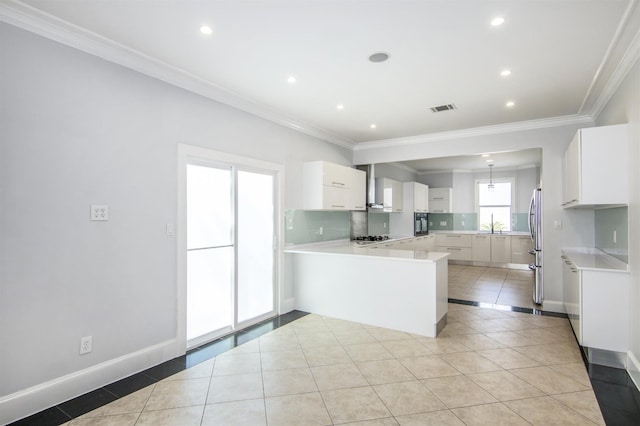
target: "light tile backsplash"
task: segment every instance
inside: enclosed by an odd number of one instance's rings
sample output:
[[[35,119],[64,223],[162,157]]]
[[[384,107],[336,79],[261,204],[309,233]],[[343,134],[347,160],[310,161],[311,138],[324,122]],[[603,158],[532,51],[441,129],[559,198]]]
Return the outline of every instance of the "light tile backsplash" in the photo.
[[[429,229],[436,231],[474,231],[478,230],[478,213],[429,213]],[[528,232],[528,213],[512,213],[512,232]]]
[[[628,264],[628,207],[611,208],[595,210],[595,246],[604,252]],[[616,240],[614,243],[614,230],[616,234]]]
[[[337,240],[350,238],[350,230],[351,220],[349,211],[317,211],[295,210],[287,210],[285,213],[285,244],[301,244]],[[389,234],[389,213],[367,213],[368,217],[368,235],[382,235]],[[322,227],[322,233],[319,231]]]
[[[318,242],[342,239],[349,239],[350,235],[350,211],[316,211],[294,210],[287,210],[285,213],[285,244],[300,244]]]
[[[389,213],[368,213],[368,225],[369,235],[387,235],[394,230],[389,231]]]

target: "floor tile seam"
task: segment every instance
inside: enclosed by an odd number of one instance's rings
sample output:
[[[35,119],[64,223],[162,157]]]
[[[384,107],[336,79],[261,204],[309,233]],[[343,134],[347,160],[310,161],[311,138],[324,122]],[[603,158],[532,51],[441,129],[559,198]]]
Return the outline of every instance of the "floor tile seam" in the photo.
[[[584,391],[567,392],[565,393],[549,395],[550,397],[564,406],[573,411],[577,413],[591,421],[591,420],[574,408],[568,405],[561,400],[557,399],[556,396],[563,395],[574,394],[584,392],[586,392],[586,390],[582,390]],[[602,408],[600,407],[600,403],[597,399],[593,390],[591,390],[596,401],[600,414],[603,418],[604,420],[604,417],[602,413]],[[594,423],[596,422],[591,422]]]
[[[449,410],[463,423],[466,424],[461,417],[460,417],[456,414],[454,410],[465,409],[465,408],[483,406],[496,405],[498,404],[504,407],[515,415],[522,419],[525,423],[531,424],[532,423],[528,421],[518,413],[513,410],[502,401],[498,400],[498,402],[488,403],[479,404],[475,405],[460,407]]]
[[[525,398],[529,400],[540,399],[544,399],[542,398],[550,399],[560,404],[564,407],[569,409],[576,415],[582,418],[583,419],[581,424],[590,425],[597,425],[588,418],[570,407],[567,406],[560,401],[556,400],[552,395],[550,395],[544,394],[546,395],[535,397],[529,398]],[[521,400],[513,400],[516,401],[523,401]],[[509,402],[513,402],[511,401],[506,401]]]

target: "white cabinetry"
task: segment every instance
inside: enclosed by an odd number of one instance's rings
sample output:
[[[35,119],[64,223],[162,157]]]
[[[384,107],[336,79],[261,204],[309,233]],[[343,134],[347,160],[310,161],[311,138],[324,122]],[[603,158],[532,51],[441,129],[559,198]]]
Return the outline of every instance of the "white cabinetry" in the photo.
[[[429,208],[429,212],[434,213],[452,213],[452,188],[429,188],[428,193]]]
[[[582,344],[581,313],[580,303],[581,297],[580,272],[567,257],[563,255],[562,257],[563,263],[563,270],[562,274],[563,284],[563,300],[564,308],[579,343]]]
[[[376,178],[376,201],[383,203],[383,212],[403,212],[403,183],[389,178],[382,177],[380,178]]]
[[[450,253],[449,260],[459,260],[468,261],[472,260],[472,235],[468,234],[436,234],[436,251],[445,252]]]
[[[489,235],[472,235],[472,260],[475,262],[491,262],[491,240]]]
[[[628,205],[628,134],[627,125],[617,125],[579,129],[565,152],[564,159],[563,190],[563,204],[564,208],[571,207],[606,205]]]
[[[436,251],[436,235],[426,235],[414,238],[413,247],[414,250],[432,251]]]
[[[529,250],[533,249],[533,243],[530,236],[511,236],[511,263],[518,264],[528,264],[532,263],[536,258],[530,254]]]
[[[429,200],[428,196],[429,188],[428,186],[417,182],[403,182],[403,193],[404,201],[403,208],[405,212],[428,212],[429,208]]]
[[[628,316],[629,274],[625,272],[616,272],[608,270],[581,269],[575,265],[567,255],[563,255],[563,282],[564,306],[577,339],[580,345],[593,349],[626,353],[628,349]]]
[[[303,208],[307,210],[366,210],[366,173],[362,171],[348,167],[322,161],[303,163]]]
[[[511,237],[503,235],[491,235],[491,262],[496,263],[511,263]]]

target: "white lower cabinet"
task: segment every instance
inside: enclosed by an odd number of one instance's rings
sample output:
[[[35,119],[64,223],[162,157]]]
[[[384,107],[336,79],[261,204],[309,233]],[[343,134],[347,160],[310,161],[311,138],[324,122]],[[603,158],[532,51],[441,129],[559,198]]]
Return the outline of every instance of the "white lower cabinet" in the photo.
[[[626,353],[628,349],[628,323],[629,273],[602,270],[578,269],[568,256],[563,256],[563,300],[565,309],[579,344],[585,347],[610,351]]]
[[[503,235],[491,235],[491,262],[496,263],[511,263],[511,237]]]
[[[528,264],[532,263],[536,258],[530,254],[529,250],[533,249],[533,243],[530,236],[511,236],[511,263],[518,264]]]
[[[436,251],[438,251],[450,253],[449,260],[453,260],[472,261],[472,235],[468,234],[436,234]]]
[[[475,262],[491,262],[491,240],[489,235],[472,235],[472,260]]]

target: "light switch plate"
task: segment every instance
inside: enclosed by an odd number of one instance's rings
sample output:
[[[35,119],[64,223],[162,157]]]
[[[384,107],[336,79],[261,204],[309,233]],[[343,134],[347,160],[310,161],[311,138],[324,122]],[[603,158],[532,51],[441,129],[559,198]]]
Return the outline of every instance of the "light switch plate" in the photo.
[[[91,221],[108,221],[109,219],[109,206],[107,205],[96,205],[92,204],[91,207]]]

